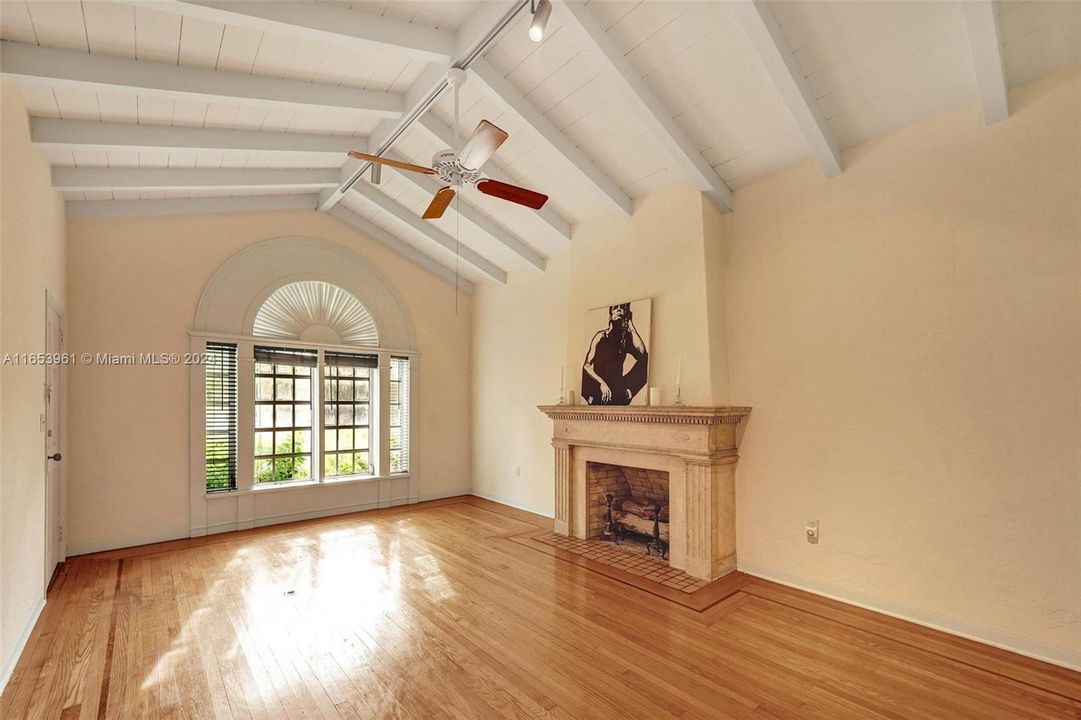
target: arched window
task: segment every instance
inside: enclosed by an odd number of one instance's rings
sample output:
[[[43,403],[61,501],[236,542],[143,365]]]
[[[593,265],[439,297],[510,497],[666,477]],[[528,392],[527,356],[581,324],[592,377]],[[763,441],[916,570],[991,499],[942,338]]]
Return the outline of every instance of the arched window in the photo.
[[[287,284],[279,288],[265,300],[255,317],[252,334],[257,337],[277,338],[329,344],[374,347],[379,345],[379,335],[371,314],[352,294],[330,283],[321,281],[301,281]]]

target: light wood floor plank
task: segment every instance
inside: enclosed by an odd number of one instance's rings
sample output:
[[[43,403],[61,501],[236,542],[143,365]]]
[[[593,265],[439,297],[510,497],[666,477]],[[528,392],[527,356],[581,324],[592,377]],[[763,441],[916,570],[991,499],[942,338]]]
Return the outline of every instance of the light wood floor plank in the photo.
[[[46,606],[0,704],[0,717],[11,718],[313,719],[484,720],[582,720],[620,718],[700,720],[1000,720],[1081,719],[1081,674],[747,576],[731,577],[693,602],[638,587],[631,579],[567,559],[530,537],[551,521],[480,499],[462,498],[71,558],[55,577]]]

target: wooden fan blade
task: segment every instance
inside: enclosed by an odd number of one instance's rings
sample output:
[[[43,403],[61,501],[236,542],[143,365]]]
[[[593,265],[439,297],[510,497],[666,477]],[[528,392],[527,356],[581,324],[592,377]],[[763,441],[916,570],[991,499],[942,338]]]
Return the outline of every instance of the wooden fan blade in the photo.
[[[480,169],[508,137],[507,133],[493,124],[486,120],[481,120],[474,132],[459,155],[459,163],[465,168],[473,170]]]
[[[491,179],[485,179],[478,182],[476,186],[479,191],[485,194],[512,202],[529,207],[535,210],[541,209],[548,200],[548,196],[537,192]]]
[[[400,169],[431,175],[437,174],[433,169],[378,156],[356,151],[353,151],[348,154],[355,159],[376,163],[393,167]]]
[[[444,212],[451,202],[455,195],[455,191],[449,186],[443,186],[436,194],[422,216],[425,219],[437,219],[443,216]]]

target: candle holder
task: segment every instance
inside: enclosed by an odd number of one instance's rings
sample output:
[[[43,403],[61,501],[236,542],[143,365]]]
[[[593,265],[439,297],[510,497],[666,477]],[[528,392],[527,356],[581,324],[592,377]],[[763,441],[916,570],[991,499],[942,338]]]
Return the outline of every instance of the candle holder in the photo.
[[[673,403],[674,406],[683,406],[683,403],[681,399],[681,386],[676,387],[675,399]]]
[[[561,388],[559,394],[559,398],[558,405],[563,405],[567,404],[566,401],[566,397],[565,388]]]

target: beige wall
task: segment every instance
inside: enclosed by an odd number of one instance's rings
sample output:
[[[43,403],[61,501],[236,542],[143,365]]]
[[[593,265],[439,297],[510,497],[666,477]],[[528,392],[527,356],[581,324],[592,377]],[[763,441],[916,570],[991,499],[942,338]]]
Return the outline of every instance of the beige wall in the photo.
[[[739,190],[734,213],[725,217],[725,290],[732,397],[755,407],[742,442],[738,479],[738,552],[741,567],[906,613],[1063,661],[1081,650],[1081,103],[1081,73],[1075,70],[1012,92],[1012,118],[991,127],[982,126],[976,106],[958,109],[847,152],[844,175],[826,180],[812,162]],[[812,546],[802,536],[808,518],[821,521],[821,542]]]
[[[4,82],[0,87],[0,277],[0,354],[45,352],[46,290],[63,309],[65,301],[65,223],[63,202],[52,189],[48,164],[30,142],[27,112],[14,86]],[[4,363],[0,368],[0,544],[0,687],[5,683],[15,660],[14,655],[44,595],[45,439],[39,423],[44,409],[44,367]]]
[[[314,237],[338,243],[362,255],[388,279],[405,301],[416,329],[420,360],[418,427],[419,492],[422,499],[468,491],[470,483],[470,300],[466,298],[456,316],[453,287],[331,218],[311,211],[72,221],[69,226],[71,257],[69,274],[71,350],[79,353],[186,352],[197,301],[210,276],[232,255],[255,242],[282,236]],[[189,519],[188,418],[189,376],[187,367],[107,367],[79,365],[72,370],[70,424],[79,431],[70,438],[70,548],[76,550],[131,545],[162,538],[187,536]]]
[[[475,413],[474,492],[548,515],[553,511],[551,422],[534,406],[558,401],[560,366],[565,366],[567,388],[580,395],[580,375],[586,352],[586,311],[622,300],[653,298],[649,385],[660,387],[665,402],[673,401],[679,356],[684,356],[682,400],[689,404],[709,404],[716,381],[723,390],[727,382],[724,358],[714,359],[710,339],[718,327],[706,318],[711,290],[705,272],[707,252],[703,240],[703,225],[720,220],[704,213],[700,193],[681,184],[652,194],[638,202],[631,217],[610,213],[576,225],[570,247],[552,258],[546,273],[524,272],[513,275],[506,287],[486,285],[479,290],[474,305],[474,406],[484,410]],[[724,351],[722,337],[715,343]]]
[[[663,385],[670,402],[677,357],[685,354],[684,400],[753,405],[741,450],[737,492],[740,565],[747,570],[1068,664],[1081,664],[1081,315],[1081,114],[1076,70],[1013,92],[1013,118],[987,128],[976,106],[961,108],[847,152],[845,174],[827,181],[812,161],[736,192],[736,212],[721,216],[688,188],[672,188],[640,201],[632,219],[608,216],[578,227],[569,250],[553,259],[549,272],[480,291],[474,304],[475,487],[478,492],[549,514],[552,510],[551,426],[532,406],[552,399],[561,361],[572,378],[581,357],[583,311],[624,296],[654,297],[653,384]],[[821,521],[821,543],[807,544],[803,529],[808,518]]]

